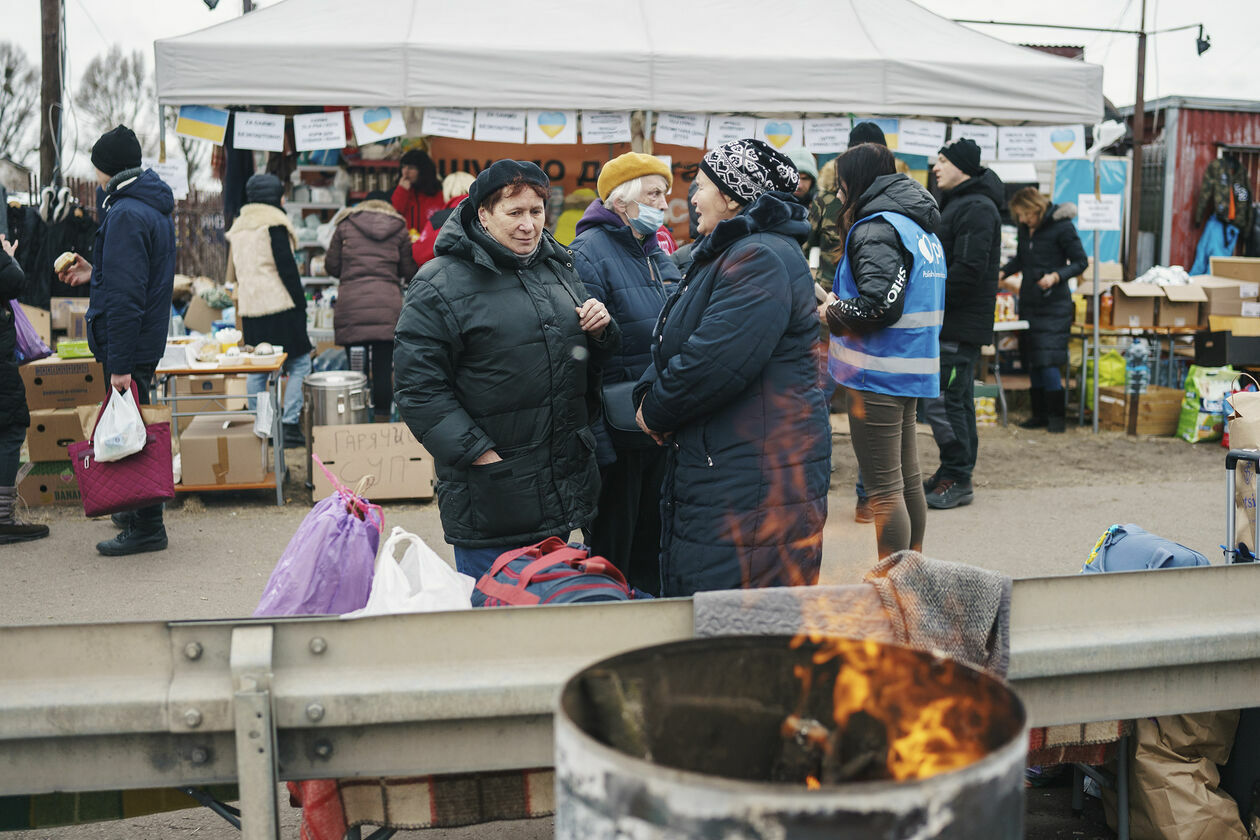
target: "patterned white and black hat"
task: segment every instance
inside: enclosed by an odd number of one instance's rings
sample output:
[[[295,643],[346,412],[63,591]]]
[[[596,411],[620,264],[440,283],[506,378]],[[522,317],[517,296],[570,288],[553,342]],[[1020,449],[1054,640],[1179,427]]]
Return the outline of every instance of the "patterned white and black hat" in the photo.
[[[763,141],[755,139],[742,139],[726,143],[708,152],[701,160],[700,167],[722,192],[742,204],[747,204],[769,192],[793,193],[799,184],[798,170],[790,158]]]

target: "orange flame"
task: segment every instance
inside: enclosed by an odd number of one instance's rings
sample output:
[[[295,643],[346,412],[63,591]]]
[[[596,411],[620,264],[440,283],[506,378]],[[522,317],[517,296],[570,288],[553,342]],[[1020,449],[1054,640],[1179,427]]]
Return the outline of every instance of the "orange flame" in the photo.
[[[811,775],[806,778],[807,788],[812,791],[821,789],[821,784],[817,778]]]

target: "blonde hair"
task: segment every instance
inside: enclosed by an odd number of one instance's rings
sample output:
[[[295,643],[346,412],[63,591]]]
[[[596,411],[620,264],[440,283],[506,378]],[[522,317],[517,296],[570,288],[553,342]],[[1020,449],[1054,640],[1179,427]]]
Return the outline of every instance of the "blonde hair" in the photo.
[[[442,182],[443,200],[448,203],[454,197],[467,194],[472,184],[475,180],[474,176],[466,172],[458,171],[447,175]]]
[[[1009,203],[1009,207],[1013,213],[1019,208],[1033,210],[1039,215],[1043,215],[1050,206],[1050,199],[1033,187],[1026,187],[1017,191],[1012,197]]]

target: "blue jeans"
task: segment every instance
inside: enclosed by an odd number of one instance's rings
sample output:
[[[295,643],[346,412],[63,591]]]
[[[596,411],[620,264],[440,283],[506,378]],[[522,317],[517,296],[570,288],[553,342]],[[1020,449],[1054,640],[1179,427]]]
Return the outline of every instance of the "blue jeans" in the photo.
[[[1041,388],[1048,392],[1059,391],[1063,389],[1060,370],[1057,366],[1047,366],[1045,367],[1034,367],[1030,369],[1030,385],[1034,388]]]
[[[302,383],[305,377],[311,372],[312,364],[310,356],[306,354],[291,356],[285,361],[281,371],[288,377],[283,389],[282,423],[292,425],[299,424],[303,400]],[[254,395],[265,390],[269,374],[249,374],[247,380],[247,394]],[[256,398],[250,398],[250,409],[255,410]]]
[[[524,545],[509,544],[505,545],[480,548],[470,548],[458,546],[453,546],[457,571],[475,578],[480,579],[492,566],[495,560],[503,553],[517,549],[526,548]],[[568,533],[555,535],[567,541]]]

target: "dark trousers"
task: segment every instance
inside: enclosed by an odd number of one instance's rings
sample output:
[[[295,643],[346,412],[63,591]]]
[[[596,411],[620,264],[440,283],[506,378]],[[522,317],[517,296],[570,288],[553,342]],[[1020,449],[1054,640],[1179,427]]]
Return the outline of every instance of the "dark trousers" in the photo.
[[[605,557],[622,571],[630,585],[653,595],[660,594],[660,550],[661,532],[660,497],[666,462],[666,448],[654,446],[650,448],[617,449],[617,461],[601,469],[601,489],[596,517],[584,528],[584,536],[594,555]]]
[[[16,475],[19,468],[20,451],[26,436],[26,427],[15,425],[0,426],[0,487],[11,487],[15,485]]]
[[[915,427],[918,399],[848,389],[851,442],[865,483],[875,520],[878,552],[880,559],[901,550],[922,551],[927,507],[918,461]]]
[[[149,405],[154,387],[155,365],[142,365],[135,368],[131,373],[132,379],[137,388],[140,405]],[[145,530],[155,530],[163,526],[163,504],[159,504],[137,509],[135,512],[137,525]],[[105,374],[105,379],[108,387],[111,374],[108,370]],[[172,419],[172,434],[175,434],[175,423]]]
[[[372,391],[375,416],[390,416],[393,399],[393,369],[392,362],[393,342],[370,342],[360,345],[364,351],[364,372],[368,376]]]
[[[978,439],[975,415],[974,380],[980,354],[980,346],[957,342],[941,342],[940,356],[941,394],[935,399],[924,402],[924,414],[932,429],[940,454],[940,476],[962,483],[970,483],[977,459]]]

